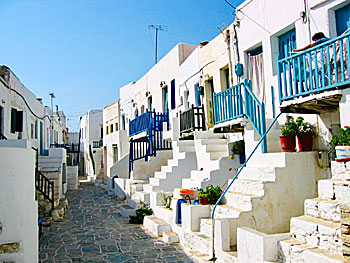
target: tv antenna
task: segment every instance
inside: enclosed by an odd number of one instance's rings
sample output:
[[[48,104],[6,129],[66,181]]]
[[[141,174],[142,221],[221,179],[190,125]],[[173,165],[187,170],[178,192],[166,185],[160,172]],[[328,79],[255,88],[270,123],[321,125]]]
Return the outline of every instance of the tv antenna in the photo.
[[[168,26],[164,25],[157,25],[149,24],[148,27],[150,29],[154,29],[156,33],[156,37],[154,38],[156,38],[155,53],[155,64],[157,64],[157,54],[158,38],[158,32],[159,30],[163,31],[167,31],[168,30]]]

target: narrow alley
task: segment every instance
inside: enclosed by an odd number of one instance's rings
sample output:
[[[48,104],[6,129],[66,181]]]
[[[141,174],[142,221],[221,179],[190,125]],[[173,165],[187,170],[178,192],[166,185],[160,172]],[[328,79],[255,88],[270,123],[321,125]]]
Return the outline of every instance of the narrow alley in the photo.
[[[121,203],[114,198],[107,195],[106,191],[98,187],[91,184],[82,184],[78,190],[68,192],[69,209],[66,218],[61,221],[53,222],[52,226],[48,228],[40,239],[40,262],[152,262],[183,262],[184,255],[181,248],[175,245],[167,245],[157,238],[153,237],[146,233],[140,225],[129,224],[127,218],[122,218],[119,209]]]

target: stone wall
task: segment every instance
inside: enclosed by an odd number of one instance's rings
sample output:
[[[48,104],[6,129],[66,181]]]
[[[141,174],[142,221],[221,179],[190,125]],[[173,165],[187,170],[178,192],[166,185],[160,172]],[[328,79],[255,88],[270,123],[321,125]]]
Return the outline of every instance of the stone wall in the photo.
[[[77,190],[78,188],[78,166],[67,166],[67,178],[68,190]]]

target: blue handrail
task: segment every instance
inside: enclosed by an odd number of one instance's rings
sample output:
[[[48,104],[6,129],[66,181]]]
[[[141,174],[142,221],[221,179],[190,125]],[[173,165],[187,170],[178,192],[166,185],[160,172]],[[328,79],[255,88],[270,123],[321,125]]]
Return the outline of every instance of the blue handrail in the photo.
[[[350,84],[349,74],[350,60],[350,32],[330,40],[306,50],[281,59],[277,56],[277,61],[279,96],[280,104],[284,101],[307,95],[314,93],[319,92]]]
[[[244,84],[240,83],[219,93],[213,93],[214,117],[215,124],[225,122],[234,119],[244,117],[243,106],[243,100],[242,91]]]
[[[248,162],[256,151],[260,144],[265,140],[266,136],[282,113],[280,112],[277,116],[273,121],[267,130],[262,136],[260,140],[251,153],[239,170],[231,182],[220,197],[216,203],[213,208],[211,217],[212,221],[212,225],[213,229],[212,234],[213,234],[212,241],[212,250],[213,258],[215,258],[214,238],[215,216],[215,211],[218,205],[221,201],[229,189]]]

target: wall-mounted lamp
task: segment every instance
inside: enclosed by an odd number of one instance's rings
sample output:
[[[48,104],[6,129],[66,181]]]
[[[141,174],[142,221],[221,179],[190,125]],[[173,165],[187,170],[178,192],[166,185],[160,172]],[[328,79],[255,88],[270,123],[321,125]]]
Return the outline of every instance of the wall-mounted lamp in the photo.
[[[165,81],[161,81],[160,83],[160,87],[162,87],[166,84]]]
[[[147,98],[150,94],[150,92],[148,91],[146,91],[145,95]]]

